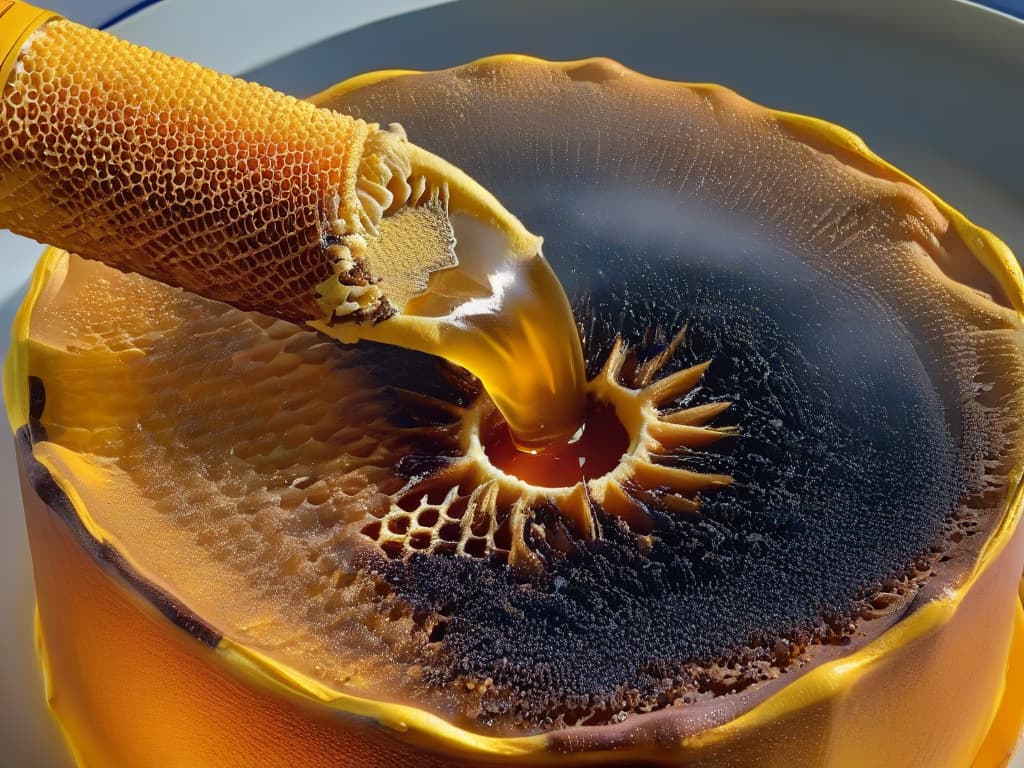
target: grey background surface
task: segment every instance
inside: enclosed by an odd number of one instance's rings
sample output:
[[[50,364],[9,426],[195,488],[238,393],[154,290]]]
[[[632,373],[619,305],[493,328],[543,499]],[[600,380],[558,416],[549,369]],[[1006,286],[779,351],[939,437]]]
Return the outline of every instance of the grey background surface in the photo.
[[[252,78],[297,95],[309,94],[358,72],[391,67],[426,69],[453,65],[490,53],[517,51],[558,59],[606,55],[646,73],[674,79],[720,82],[765,105],[822,116],[858,132],[876,152],[923,181],[977,222],[1000,234],[1019,255],[1024,249],[1024,24],[955,0],[925,0],[842,2],[728,0],[721,2],[527,0],[511,3],[467,1],[406,14],[325,41],[248,72]],[[55,728],[46,714],[31,642],[32,585],[13,457],[8,443],[0,441],[0,613],[6,620],[0,631],[3,715],[0,719],[0,766],[57,767],[70,764]],[[0,233],[0,326],[7,328],[40,246]],[[176,3],[166,0],[138,14],[129,31],[140,42],[149,42],[152,28]],[[259,41],[234,36],[225,26],[219,34],[226,46],[257,46]],[[253,15],[278,13],[281,4],[248,2]],[[309,40],[320,40],[316,17],[309,16]],[[86,21],[79,2],[70,14]],[[1024,754],[1013,765],[1024,768]],[[0,351],[8,346],[4,331]]]

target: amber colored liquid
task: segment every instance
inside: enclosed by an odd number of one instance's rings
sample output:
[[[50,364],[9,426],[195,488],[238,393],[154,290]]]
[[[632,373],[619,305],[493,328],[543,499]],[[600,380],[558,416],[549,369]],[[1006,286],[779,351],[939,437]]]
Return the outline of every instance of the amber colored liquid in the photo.
[[[478,377],[509,425],[517,445],[524,449],[552,449],[573,437],[583,422],[585,372],[577,329],[561,287],[546,261],[539,258],[517,264],[502,277],[508,281],[500,301],[486,311],[466,317],[464,321],[444,328],[441,339],[444,357],[465,367]]]
[[[570,487],[578,482],[603,476],[616,467],[629,446],[629,435],[617,417],[613,404],[588,398],[585,426],[573,440],[552,447],[547,451],[535,453],[519,450],[513,440],[507,424],[498,414],[481,428],[481,442],[490,461],[501,470],[530,484],[542,487]]]
[[[470,218],[454,216],[459,266],[432,273],[426,291],[410,299],[399,315],[370,327],[335,326],[333,336],[357,329],[361,337],[435,354],[464,367],[477,376],[507,423],[515,445],[522,451],[552,450],[572,439],[584,422],[586,406],[586,376],[580,339],[568,300],[550,265],[539,253],[527,259],[508,252],[503,238],[488,226]]]

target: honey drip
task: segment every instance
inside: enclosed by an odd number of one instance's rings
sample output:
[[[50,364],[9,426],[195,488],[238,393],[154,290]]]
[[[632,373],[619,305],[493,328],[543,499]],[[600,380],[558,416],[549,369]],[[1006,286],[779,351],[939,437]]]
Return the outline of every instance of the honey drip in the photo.
[[[321,331],[347,342],[366,339],[435,354],[467,369],[478,378],[507,423],[517,449],[527,451],[557,450],[573,438],[583,425],[586,409],[586,373],[579,336],[566,295],[547,261],[539,254],[524,258],[510,250],[502,233],[477,219],[453,213],[451,218],[459,265],[432,273],[425,291],[410,298],[398,315],[376,324],[312,324]]]

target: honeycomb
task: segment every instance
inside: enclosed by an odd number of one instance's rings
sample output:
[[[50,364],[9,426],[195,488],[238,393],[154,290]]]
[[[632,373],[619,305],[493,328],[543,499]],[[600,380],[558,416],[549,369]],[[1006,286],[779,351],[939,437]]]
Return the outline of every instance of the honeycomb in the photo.
[[[460,362],[481,378],[521,441],[540,444],[572,434],[579,427],[578,408],[583,386],[582,359],[563,290],[539,256],[540,242],[488,193],[455,167],[410,143],[398,123],[387,129],[142,48],[69,22],[55,20],[30,36],[3,88],[0,111],[0,226],[131,273],[135,272],[236,307],[315,327],[326,335],[349,343],[367,338],[430,352]],[[489,349],[477,325],[454,320],[454,306],[437,312],[436,303],[470,304],[461,290],[444,295],[445,281],[430,276],[456,264],[481,288],[481,270],[506,261],[521,272],[523,310],[505,315],[543,317],[549,326],[561,326],[562,344],[576,354],[547,354],[551,376],[504,391],[519,380],[506,377],[496,348],[514,344],[532,355],[546,355],[530,346],[529,327],[499,326]],[[542,409],[522,406],[529,400],[548,404]]]
[[[405,682],[403,666],[392,668],[387,660],[413,637],[399,610],[392,613],[388,588],[362,566],[358,530],[372,511],[390,506],[390,493],[403,485],[392,469],[406,449],[403,434],[391,424],[392,403],[360,349],[347,349],[315,333],[257,313],[245,313],[145,279],[70,256],[60,295],[41,308],[33,324],[42,345],[34,355],[45,393],[45,442],[36,443],[35,454],[52,462],[80,461],[107,480],[82,492],[96,520],[160,577],[160,583],[216,628],[245,639],[252,647],[282,651],[300,668],[356,690],[371,690],[380,683],[399,689]]]
[[[393,311],[362,256],[384,213],[432,199],[442,193],[411,171],[404,132],[386,129],[127,43],[67,21],[54,21],[31,36],[0,99],[0,225],[30,237],[166,282],[246,309],[259,310],[288,320],[381,319]]]

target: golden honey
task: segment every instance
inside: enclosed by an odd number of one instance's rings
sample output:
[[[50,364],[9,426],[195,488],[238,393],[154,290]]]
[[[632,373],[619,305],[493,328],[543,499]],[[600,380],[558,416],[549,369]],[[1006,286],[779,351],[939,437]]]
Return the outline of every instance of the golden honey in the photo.
[[[540,451],[561,446],[573,437],[583,422],[585,374],[582,352],[576,326],[565,293],[547,262],[539,253],[525,260],[509,250],[501,234],[469,218],[456,215],[452,217],[459,266],[433,272],[424,291],[411,297],[398,316],[374,325],[314,325],[327,334],[348,341],[367,339],[434,354],[471,371],[480,381],[508,425],[520,450]]]

